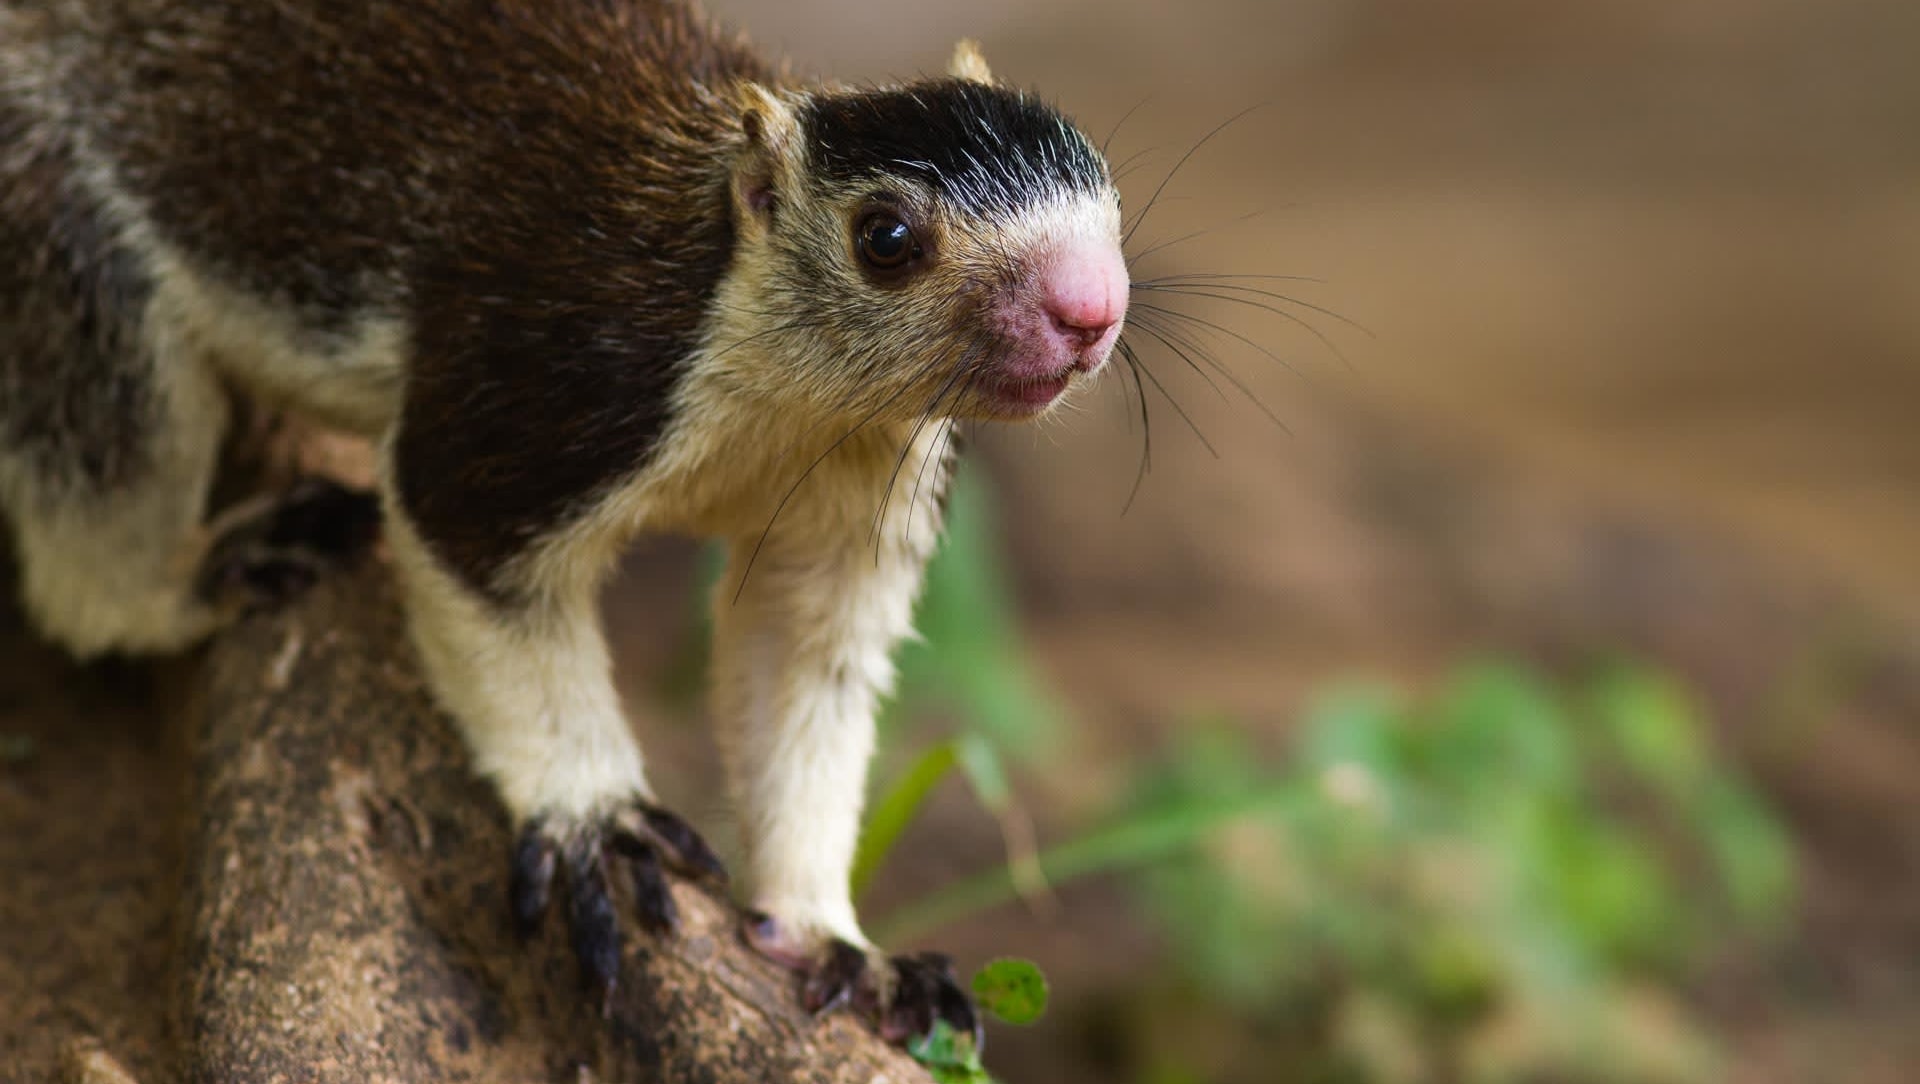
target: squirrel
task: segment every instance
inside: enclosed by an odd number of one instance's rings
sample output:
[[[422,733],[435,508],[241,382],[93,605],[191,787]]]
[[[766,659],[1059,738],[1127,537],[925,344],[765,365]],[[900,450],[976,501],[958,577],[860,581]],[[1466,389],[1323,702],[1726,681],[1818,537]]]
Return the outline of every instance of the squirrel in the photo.
[[[978,1037],[979,1017],[938,954],[887,957],[862,934],[848,888],[876,713],[938,532],[958,421],[1036,419],[1101,370],[1119,338],[1129,297],[1119,197],[1100,149],[1059,110],[995,79],[971,42],[958,45],[947,75],[882,87],[803,82],[679,0],[0,0],[0,506],[21,566],[23,605],[38,631],[79,655],[177,652],[230,619],[229,590],[283,591],[382,530],[426,681],[517,826],[504,904],[530,934],[559,888],[582,974],[606,998],[617,984],[622,933],[607,888],[617,862],[627,865],[647,929],[675,924],[664,869],[723,878],[712,849],[655,799],[614,685],[596,597],[624,544],[641,531],[722,539],[729,555],[715,596],[712,713],[744,844],[748,941],[799,973],[808,1008],[860,1007],[896,1042],[945,1022]],[[240,523],[207,523],[210,482],[238,400],[288,409],[378,441],[378,494],[305,482]]]

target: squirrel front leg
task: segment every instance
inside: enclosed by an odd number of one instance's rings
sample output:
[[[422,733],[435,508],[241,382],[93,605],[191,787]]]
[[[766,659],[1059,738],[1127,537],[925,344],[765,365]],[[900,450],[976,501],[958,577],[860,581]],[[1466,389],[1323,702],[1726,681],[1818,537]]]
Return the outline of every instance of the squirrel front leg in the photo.
[[[418,411],[386,445],[381,492],[409,630],[430,689],[457,724],[479,773],[494,784],[515,826],[517,841],[511,856],[511,909],[524,936],[535,932],[545,915],[557,879],[563,888],[566,922],[585,977],[606,1004],[617,984],[621,958],[620,925],[609,890],[611,862],[629,860],[641,924],[656,933],[672,930],[678,919],[663,867],[717,879],[725,876],[714,853],[682,819],[655,804],[639,746],[622,709],[597,606],[597,591],[618,549],[608,527],[596,524],[593,502],[582,498],[538,532],[512,528],[516,517],[531,521],[523,506],[501,501],[517,495],[458,441],[475,439],[471,432],[449,437],[429,412]],[[482,468],[471,472],[447,469],[439,453]],[[483,411],[461,419],[471,426],[490,420]]]
[[[934,478],[922,504],[907,492],[931,448],[919,443],[896,481],[898,502],[869,541],[869,519],[863,515],[798,514],[783,532],[735,538],[714,597],[713,712],[745,845],[752,917],[747,936],[764,954],[806,974],[805,1001],[816,1012],[849,1001],[878,1016],[883,1032],[894,1038],[927,1032],[936,1017],[978,1036],[978,1019],[944,958],[931,954],[885,959],[862,933],[852,902],[850,880],[879,703],[893,689],[892,649],[911,632],[912,609],[939,529],[935,493],[945,489],[946,463],[930,465]]]
[[[925,558],[893,547],[876,558],[855,532],[846,537],[769,541],[755,559],[756,538],[735,540],[714,601],[713,710],[733,801],[746,846],[750,897],[755,908],[772,917],[779,931],[760,946],[796,965],[811,959],[829,938],[866,946],[851,903],[849,882],[879,701],[892,689],[892,647],[911,630],[911,614]]]

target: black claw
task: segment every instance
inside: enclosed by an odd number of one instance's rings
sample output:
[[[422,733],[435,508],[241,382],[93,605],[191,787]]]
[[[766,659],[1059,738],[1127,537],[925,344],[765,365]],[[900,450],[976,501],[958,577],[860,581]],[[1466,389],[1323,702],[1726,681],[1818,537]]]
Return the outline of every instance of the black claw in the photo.
[[[939,1001],[936,1012],[940,1019],[945,1020],[955,1032],[971,1035],[975,1051],[984,1052],[985,1035],[983,1022],[970,996],[955,983],[943,980],[939,988]]]
[[[950,957],[937,953],[923,953],[913,956],[896,957],[891,962],[897,979],[884,1023],[889,1033],[920,1037],[931,1031],[936,1020],[943,1020],[956,1031],[972,1037],[976,1050],[984,1049],[984,1027],[970,997],[960,986]]]
[[[637,910],[642,925],[656,935],[677,932],[679,921],[678,911],[663,871],[658,849],[652,844],[623,832],[612,837],[615,847],[630,863]]]
[[[511,859],[511,875],[510,896],[516,930],[523,939],[537,931],[543,920],[550,902],[551,886],[556,866],[556,855],[552,843],[543,834],[537,822],[525,827],[516,843]]]
[[[892,963],[895,976],[890,998],[883,1015],[883,1031],[890,1037],[901,1039],[926,1035],[933,1027],[936,993],[932,974],[908,958],[897,958]]]
[[[679,818],[635,800],[612,814],[585,820],[559,816],[536,818],[523,825],[511,856],[511,906],[516,927],[524,938],[537,931],[551,902],[556,872],[562,875],[566,900],[566,924],[583,983],[597,996],[602,1014],[610,1013],[622,963],[621,919],[609,889],[613,864],[625,861],[634,892],[637,921],[651,934],[667,934],[679,929],[679,913],[665,869],[681,863],[711,875],[720,869],[718,861],[697,834]],[[644,825],[635,825],[629,813],[637,808],[645,817]]]
[[[947,954],[936,951],[922,951],[914,955],[913,959],[935,972],[948,982],[957,986],[958,978],[953,958]]]
[[[648,830],[668,848],[675,864],[694,875],[709,877],[723,884],[728,880],[727,871],[717,855],[688,823],[675,814],[660,808],[645,806],[642,810]]]
[[[594,841],[586,841],[569,849],[567,856],[568,885],[570,898],[569,922],[573,945],[585,983],[600,996],[604,1010],[610,1003],[617,981],[621,957],[621,942],[617,917],[609,891],[600,848]]]
[[[823,1014],[849,1002],[865,976],[868,967],[866,952],[848,942],[836,939],[828,945],[826,959],[808,976],[803,992],[803,1002],[807,1010],[816,1015]]]

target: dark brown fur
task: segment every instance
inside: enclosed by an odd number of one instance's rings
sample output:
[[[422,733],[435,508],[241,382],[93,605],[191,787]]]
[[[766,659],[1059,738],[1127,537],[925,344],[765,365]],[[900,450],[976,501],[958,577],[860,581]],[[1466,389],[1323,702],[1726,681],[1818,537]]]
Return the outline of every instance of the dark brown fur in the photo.
[[[153,389],[152,360],[134,330],[152,285],[128,253],[114,245],[102,229],[100,209],[68,185],[74,168],[70,144],[53,133],[31,132],[27,117],[0,100],[0,146],[17,155],[14,183],[0,188],[0,345],[0,445],[29,454],[44,477],[59,480],[60,488],[99,491],[125,484],[142,471]]]
[[[83,58],[68,89],[99,148],[120,166],[122,183],[147,204],[163,238],[248,291],[294,304],[316,341],[341,334],[361,315],[401,315],[414,337],[396,460],[400,493],[426,539],[471,585],[497,592],[499,567],[535,535],[558,529],[610,484],[639,470],[666,420],[668,395],[732,248],[724,159],[716,154],[732,121],[701,90],[775,74],[745,47],[676,3],[543,3],[538,0],[352,0],[306,4],[284,0],[87,3],[104,24],[72,39]]]

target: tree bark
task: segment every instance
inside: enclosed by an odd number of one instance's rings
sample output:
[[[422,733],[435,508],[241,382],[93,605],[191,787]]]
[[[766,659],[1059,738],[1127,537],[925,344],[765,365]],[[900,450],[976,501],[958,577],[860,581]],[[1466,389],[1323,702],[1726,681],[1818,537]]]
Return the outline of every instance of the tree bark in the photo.
[[[754,1082],[926,1081],[924,1071],[849,1016],[812,1020],[799,1009],[795,980],[741,944],[735,907],[689,881],[673,885],[684,926],[677,936],[656,940],[629,924],[622,982],[606,1018],[582,987],[556,907],[545,930],[524,943],[512,932],[506,900],[510,827],[490,789],[472,776],[459,738],[423,690],[387,571],[370,559],[358,571],[328,580],[281,612],[247,618],[221,635],[190,670],[180,704],[190,736],[192,790],[184,876],[175,1024],[186,1079],[197,1082],[547,1081]]]

